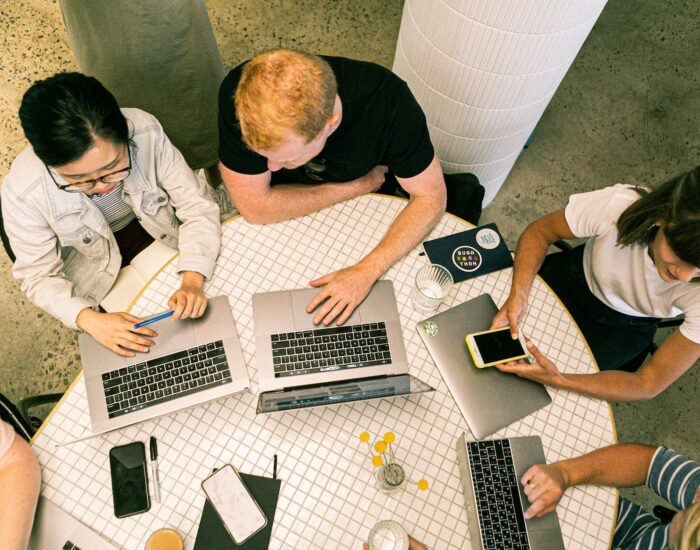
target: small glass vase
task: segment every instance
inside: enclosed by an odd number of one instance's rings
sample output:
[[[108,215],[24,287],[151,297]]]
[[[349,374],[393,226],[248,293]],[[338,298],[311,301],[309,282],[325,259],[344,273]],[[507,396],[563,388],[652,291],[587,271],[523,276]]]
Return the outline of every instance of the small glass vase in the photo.
[[[392,493],[400,489],[406,485],[406,478],[404,469],[398,463],[387,463],[378,469],[376,475],[377,485],[377,489],[385,493]]]

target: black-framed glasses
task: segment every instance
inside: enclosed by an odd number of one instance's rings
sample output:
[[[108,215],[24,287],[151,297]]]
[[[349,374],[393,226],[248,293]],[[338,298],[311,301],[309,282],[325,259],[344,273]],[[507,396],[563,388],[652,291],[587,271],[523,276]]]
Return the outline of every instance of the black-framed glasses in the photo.
[[[45,165],[50,176],[59,189],[68,192],[83,192],[92,190],[97,184],[104,183],[118,183],[124,181],[129,175],[132,169],[131,162],[130,149],[127,143],[128,167],[104,175],[98,178],[70,184],[62,185],[57,182],[49,166]]]

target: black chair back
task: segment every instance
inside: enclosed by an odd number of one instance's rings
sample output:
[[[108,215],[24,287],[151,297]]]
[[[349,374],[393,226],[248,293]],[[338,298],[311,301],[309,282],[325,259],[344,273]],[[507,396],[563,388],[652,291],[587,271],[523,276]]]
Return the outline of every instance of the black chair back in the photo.
[[[19,435],[28,442],[34,433],[34,431],[28,423],[24,419],[15,405],[7,399],[4,395],[0,394],[0,419],[1,419],[11,425]]]

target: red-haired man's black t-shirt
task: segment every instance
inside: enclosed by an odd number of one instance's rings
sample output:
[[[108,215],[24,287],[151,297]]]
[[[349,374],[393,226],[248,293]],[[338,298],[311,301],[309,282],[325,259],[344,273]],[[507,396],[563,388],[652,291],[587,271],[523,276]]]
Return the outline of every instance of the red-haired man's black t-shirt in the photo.
[[[273,183],[280,182],[293,183],[348,182],[363,176],[379,165],[385,165],[397,177],[408,178],[418,175],[428,167],[434,155],[424,113],[404,81],[387,69],[377,64],[338,57],[320,56],[329,63],[336,77],[343,111],[340,125],[329,137],[323,150],[310,165],[312,174],[304,167],[292,170],[283,169],[274,173]],[[219,93],[219,156],[222,163],[229,169],[242,174],[260,174],[267,171],[267,159],[249,149],[243,142],[235,111],[234,96],[244,63],[230,71],[222,83]],[[325,167],[318,171],[319,164]]]

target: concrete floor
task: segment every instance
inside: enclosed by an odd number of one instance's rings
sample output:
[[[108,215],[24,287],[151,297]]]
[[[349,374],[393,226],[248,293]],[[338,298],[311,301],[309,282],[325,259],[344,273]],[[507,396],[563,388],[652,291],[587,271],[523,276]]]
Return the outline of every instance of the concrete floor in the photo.
[[[536,129],[531,145],[520,157],[500,194],[485,212],[482,221],[497,221],[512,248],[526,223],[565,204],[568,195],[624,181],[630,183],[658,183],[699,163],[700,61],[697,55],[690,55],[691,45],[700,43],[700,18],[695,0],[641,1],[633,3],[610,0]],[[371,1],[287,0],[205,0],[226,67],[232,67],[264,48],[282,46],[370,60],[391,67],[403,4],[402,0]],[[0,6],[0,121],[0,175],[6,174],[14,157],[26,144],[16,114],[23,93],[32,81],[62,70],[75,70],[57,0],[16,0]],[[27,395],[64,390],[80,370],[76,335],[29,303],[10,274],[10,262],[0,253],[0,308],[7,313],[0,318],[0,390],[15,402]],[[698,397],[699,378],[697,366],[658,398],[645,403],[613,405],[619,440],[665,444],[700,459],[700,408]],[[646,503],[649,496],[638,490],[625,492],[638,495]]]

